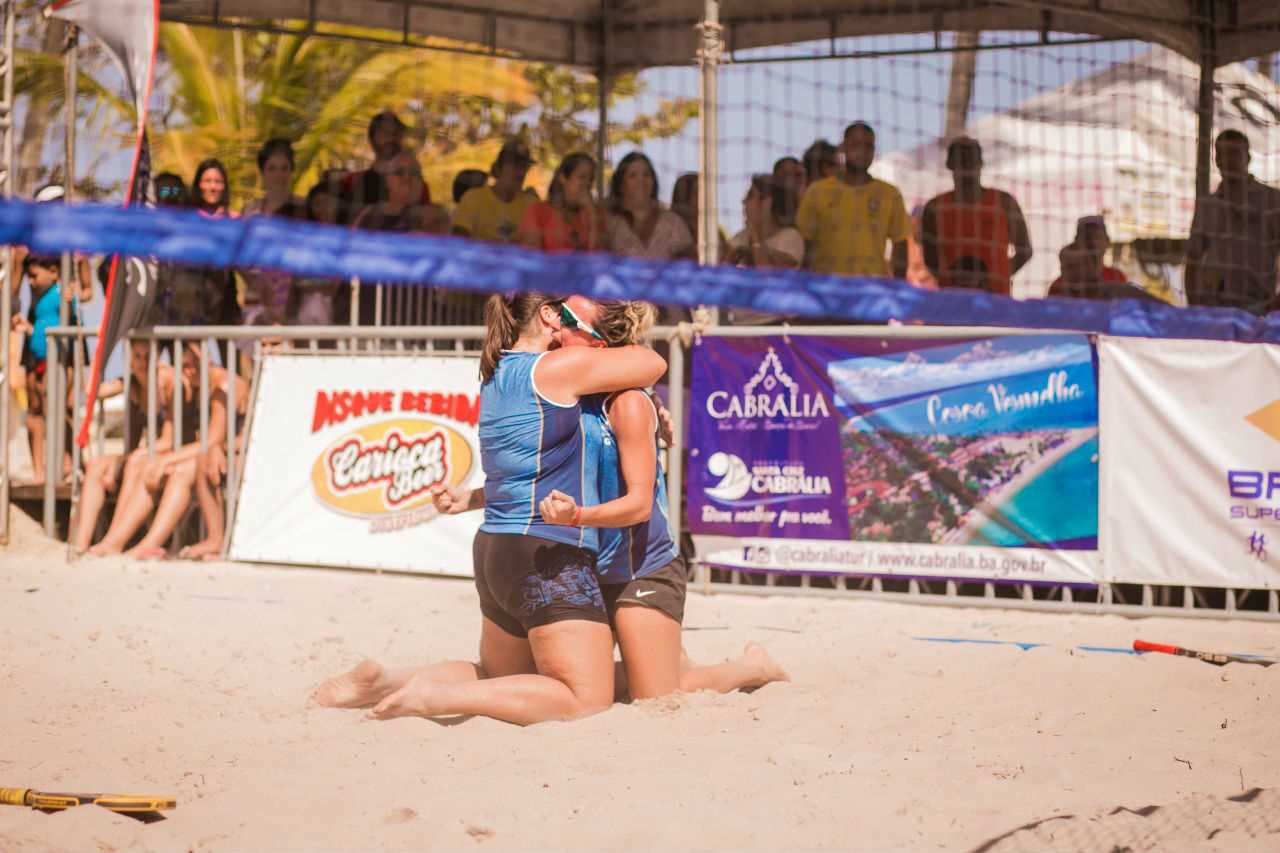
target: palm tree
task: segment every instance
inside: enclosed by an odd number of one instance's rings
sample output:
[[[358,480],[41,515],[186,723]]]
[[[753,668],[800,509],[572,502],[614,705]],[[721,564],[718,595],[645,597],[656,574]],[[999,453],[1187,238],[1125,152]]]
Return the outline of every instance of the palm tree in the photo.
[[[597,89],[594,78],[579,72],[505,57],[489,57],[427,49],[394,47],[345,39],[219,30],[169,23],[161,25],[159,65],[150,121],[154,170],[191,175],[198,161],[214,155],[227,165],[233,193],[242,198],[253,192],[257,181],[255,154],[262,141],[276,136],[292,139],[296,154],[295,189],[307,188],[326,168],[351,166],[370,157],[365,136],[369,117],[385,107],[397,110],[411,127],[407,141],[419,154],[433,197],[446,198],[453,175],[461,168],[489,168],[505,136],[520,134],[531,147],[546,179],[559,156],[576,149],[594,149]],[[694,99],[662,100],[653,113],[637,115],[630,123],[608,128],[611,142],[677,134],[697,112]],[[28,85],[61,91],[61,65],[58,56],[24,59]],[[96,110],[114,113],[120,128],[131,128],[132,110],[119,96],[95,100]],[[611,103],[641,94],[644,85],[635,74],[614,79],[610,92]],[[81,74],[81,91],[97,98],[108,93],[98,81]],[[130,136],[121,129],[120,146]]]
[[[967,116],[970,108],[976,71],[977,50],[973,49],[979,45],[981,33],[977,31],[960,31],[955,34],[955,46],[957,50],[952,53],[952,61],[946,106],[943,138],[948,141],[963,134],[967,123]]]

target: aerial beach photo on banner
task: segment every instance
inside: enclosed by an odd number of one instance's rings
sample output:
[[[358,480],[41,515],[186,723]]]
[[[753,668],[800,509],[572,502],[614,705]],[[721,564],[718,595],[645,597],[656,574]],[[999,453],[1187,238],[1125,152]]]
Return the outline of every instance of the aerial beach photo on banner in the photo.
[[[850,536],[857,540],[1083,549],[1097,548],[1097,397],[1093,352],[1087,337],[1076,335],[990,337],[961,343],[926,342],[907,351],[884,356],[865,356],[829,363],[828,370],[836,392],[849,495]]]

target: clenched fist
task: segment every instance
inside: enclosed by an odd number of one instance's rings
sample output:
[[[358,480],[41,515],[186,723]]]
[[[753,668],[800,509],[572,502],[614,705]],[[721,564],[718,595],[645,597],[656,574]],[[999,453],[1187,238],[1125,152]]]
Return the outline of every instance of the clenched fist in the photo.
[[[544,521],[550,524],[572,526],[575,522],[579,509],[573,498],[557,490],[554,490],[540,502],[539,507]]]

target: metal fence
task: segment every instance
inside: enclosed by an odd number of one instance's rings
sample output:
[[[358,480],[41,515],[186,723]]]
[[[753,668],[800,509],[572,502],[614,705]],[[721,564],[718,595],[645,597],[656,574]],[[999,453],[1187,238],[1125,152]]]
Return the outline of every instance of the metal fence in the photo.
[[[1092,590],[1053,584],[974,580],[970,582],[885,576],[835,576],[817,573],[788,576],[713,568],[694,559],[693,586],[705,592],[882,599],[916,604],[1147,616],[1157,615],[1280,620],[1280,591],[1101,582]],[[155,378],[166,348],[179,355],[190,342],[199,344],[201,379],[198,392],[199,439],[202,451],[208,448],[209,390],[208,371],[216,352],[232,365],[243,352],[256,365],[264,340],[311,352],[333,351],[360,354],[461,351],[483,338],[484,327],[210,327],[159,327],[130,336],[149,343],[146,431],[148,449],[154,454],[159,406]],[[667,468],[669,516],[678,542],[683,522],[683,476],[686,352],[671,326],[652,330],[650,341],[669,341],[668,406],[678,434]],[[50,330],[49,400],[56,399],[53,383],[67,381],[61,365],[71,352],[72,432],[78,431],[83,411],[83,347],[70,345],[93,335],[90,331],[72,326]],[[57,488],[53,474],[62,455],[67,407],[50,405],[46,409],[48,450],[43,519],[46,532],[53,535],[56,526]],[[886,327],[719,327],[701,333],[720,336],[797,335],[884,336]],[[226,518],[234,520],[239,468],[234,441],[237,430],[235,406],[228,406]],[[1034,334],[1034,330],[914,327],[894,328],[894,334],[906,337],[968,337],[997,334]],[[174,436],[182,435],[181,382],[174,382]],[[80,448],[72,445],[73,471],[80,471]],[[94,411],[99,422],[97,450],[102,453],[101,407]],[[131,373],[126,365],[123,393],[128,400]],[[73,476],[72,501],[74,508],[77,482]]]

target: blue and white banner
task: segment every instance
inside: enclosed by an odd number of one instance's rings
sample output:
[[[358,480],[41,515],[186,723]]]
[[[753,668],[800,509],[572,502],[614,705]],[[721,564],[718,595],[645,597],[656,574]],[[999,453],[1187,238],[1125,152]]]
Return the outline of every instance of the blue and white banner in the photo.
[[[888,333],[883,337],[703,338],[694,351],[688,499],[690,530],[734,543],[721,549],[712,542],[711,563],[759,570],[1082,583],[1093,583],[1098,534],[1098,400],[1093,347],[1083,335],[1014,335],[962,339],[903,337]]]

